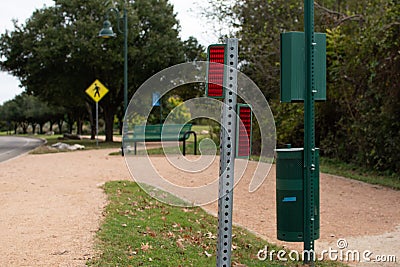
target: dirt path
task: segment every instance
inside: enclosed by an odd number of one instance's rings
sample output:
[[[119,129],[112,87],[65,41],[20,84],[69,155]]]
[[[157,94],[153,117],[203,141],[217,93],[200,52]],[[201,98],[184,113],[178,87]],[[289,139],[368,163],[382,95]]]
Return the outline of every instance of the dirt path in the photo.
[[[106,199],[98,184],[111,179],[129,179],[129,174],[124,163],[121,158],[107,156],[107,151],[86,151],[81,152],[38,155],[28,155],[0,164],[0,256],[0,266],[85,266],[86,259],[93,254],[93,236],[99,225],[99,221]]]
[[[0,256],[0,266],[84,266],[87,259],[93,255],[93,238],[102,217],[102,210],[106,202],[105,196],[99,186],[104,181],[130,179],[130,175],[122,157],[107,155],[114,150],[95,150],[80,152],[39,155],[27,155],[0,164]],[[317,244],[317,249],[336,248],[337,238],[346,238],[350,249],[369,250],[376,255],[396,255],[399,263],[400,239],[400,192],[328,175],[321,175],[321,237]],[[244,178],[235,189],[234,210],[234,221],[265,237],[268,241],[285,245],[294,249],[301,249],[300,244],[283,243],[276,241],[275,204],[275,175],[273,170],[259,190],[251,194],[247,192],[248,182]],[[162,168],[169,163],[160,157],[154,160],[157,167]],[[217,207],[215,203],[204,208],[215,215]],[[380,263],[366,266],[399,266],[400,263],[384,265]],[[218,173],[218,166],[214,166],[215,170],[209,173]]]

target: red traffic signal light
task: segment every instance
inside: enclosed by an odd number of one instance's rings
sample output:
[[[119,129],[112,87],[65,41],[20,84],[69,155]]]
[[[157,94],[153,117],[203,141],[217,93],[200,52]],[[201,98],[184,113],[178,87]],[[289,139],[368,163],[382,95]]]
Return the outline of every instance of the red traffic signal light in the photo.
[[[236,148],[236,158],[248,158],[251,154],[251,146],[252,124],[252,113],[251,106],[246,104],[238,104],[237,110],[238,116],[237,129],[237,133],[236,141],[237,139]]]
[[[208,47],[208,62],[207,79],[206,92],[206,96],[214,98],[224,98],[224,88],[223,83],[224,85],[225,57],[225,52],[226,44],[215,44]]]

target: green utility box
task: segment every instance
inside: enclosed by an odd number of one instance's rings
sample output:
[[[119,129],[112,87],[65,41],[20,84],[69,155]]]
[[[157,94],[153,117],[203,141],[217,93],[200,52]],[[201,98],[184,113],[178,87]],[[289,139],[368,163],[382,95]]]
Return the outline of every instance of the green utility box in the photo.
[[[285,33],[281,33],[281,81],[281,102],[302,102],[305,98],[305,78],[306,74],[305,57],[305,36],[304,32],[287,32]],[[316,101],[322,101],[326,100],[326,35],[322,33],[315,33],[315,49],[314,66],[315,88],[316,91],[314,96]]]
[[[279,240],[293,242],[304,242],[304,226],[305,222],[304,209],[304,155],[304,148],[288,148],[286,149],[277,149],[276,172],[276,188],[277,232],[277,237]],[[313,187],[314,193],[314,204],[315,209],[314,224],[314,240],[319,238],[320,225],[319,214],[319,153],[317,148],[316,151],[316,162],[317,162],[315,170],[318,175],[314,181]]]

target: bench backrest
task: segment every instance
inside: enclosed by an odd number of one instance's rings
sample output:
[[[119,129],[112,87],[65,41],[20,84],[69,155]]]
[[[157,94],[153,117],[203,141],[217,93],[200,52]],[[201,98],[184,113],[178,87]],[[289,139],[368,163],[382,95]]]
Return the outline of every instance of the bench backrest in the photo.
[[[191,130],[192,124],[158,124],[154,125],[134,125],[133,138],[136,141],[182,141],[186,132]],[[188,134],[185,139],[189,138]]]

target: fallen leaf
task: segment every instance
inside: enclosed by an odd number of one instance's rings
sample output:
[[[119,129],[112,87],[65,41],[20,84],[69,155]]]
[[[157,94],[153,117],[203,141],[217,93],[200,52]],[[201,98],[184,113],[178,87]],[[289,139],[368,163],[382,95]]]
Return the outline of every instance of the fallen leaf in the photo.
[[[171,237],[169,238],[174,237],[175,237],[175,234],[170,231],[167,233],[167,237]]]
[[[212,232],[207,232],[206,234],[206,238],[211,239],[216,239],[216,236],[211,233]]]
[[[144,232],[144,235],[150,235],[151,237],[155,237],[157,236],[156,232],[151,229],[150,227],[146,227],[146,232]]]
[[[64,251],[60,251],[51,253],[51,255],[64,255],[69,253],[69,251],[67,250],[62,250]]]
[[[232,265],[234,267],[247,267],[247,265],[235,262],[233,262]]]
[[[205,253],[206,257],[208,257],[208,258],[212,256],[212,254],[211,254],[206,251],[204,251],[204,255]]]
[[[152,246],[148,244],[148,241],[146,244],[142,243],[141,245],[141,249],[142,251],[146,251],[153,248],[152,247]]]
[[[181,249],[185,249],[185,248],[182,242],[183,240],[184,239],[179,239],[176,241],[176,245]]]

